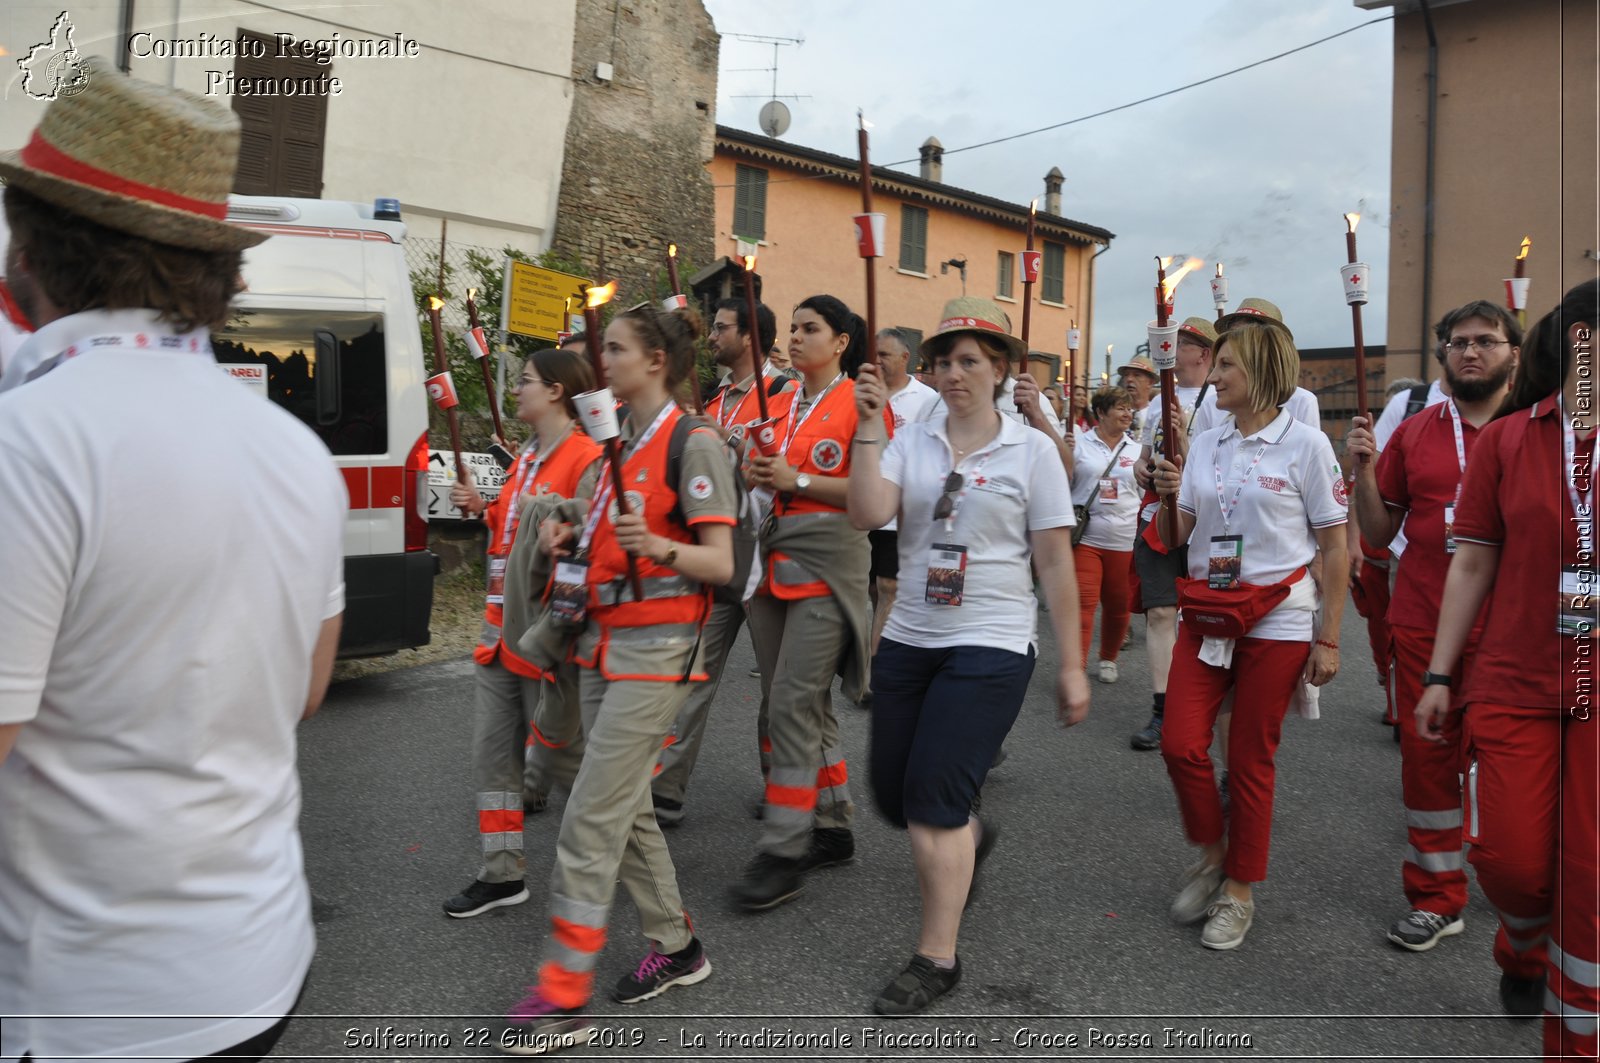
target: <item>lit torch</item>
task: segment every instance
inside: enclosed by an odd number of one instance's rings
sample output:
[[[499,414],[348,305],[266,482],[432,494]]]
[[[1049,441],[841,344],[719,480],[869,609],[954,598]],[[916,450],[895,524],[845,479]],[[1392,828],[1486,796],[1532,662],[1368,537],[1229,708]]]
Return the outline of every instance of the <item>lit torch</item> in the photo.
[[[500,404],[494,386],[489,366],[487,338],[479,319],[475,298],[478,290],[474,287],[468,287],[466,306],[469,320],[468,347],[481,369],[495,433],[502,441],[506,440],[501,418]]]
[[[1227,301],[1227,280],[1224,276],[1223,263],[1219,261],[1216,267],[1215,275],[1211,280],[1211,288],[1217,322],[1221,320],[1224,315]]]
[[[1174,258],[1158,259],[1158,280],[1156,288],[1156,319],[1147,329],[1151,356],[1160,374],[1161,397],[1160,420],[1164,448],[1171,453],[1177,404],[1175,374],[1178,325],[1170,324],[1176,288],[1185,276],[1204,265],[1202,259],[1190,257],[1170,277],[1164,271]],[[1175,519],[1175,497],[1168,495],[1163,497],[1162,504]]]
[[[1357,212],[1344,214],[1347,225],[1347,263],[1341,270],[1345,299],[1351,307],[1358,415],[1363,418],[1369,418],[1368,390],[1362,316],[1362,307],[1366,302],[1371,283],[1369,266],[1358,261],[1357,253],[1356,230],[1362,215]]]
[[[1505,280],[1507,299],[1507,307],[1515,313],[1520,327],[1526,329],[1526,308],[1530,285],[1530,281],[1525,275],[1526,260],[1531,248],[1531,237],[1525,236],[1520,244],[1519,251],[1515,259],[1513,276]]]
[[[584,316],[586,326],[585,339],[597,385],[597,391],[604,392],[604,399],[608,402],[612,400],[601,350],[601,331],[600,308],[615,296],[618,287],[614,280],[603,286],[590,286],[586,288]],[[632,511],[624,487],[617,434],[613,431],[603,442],[607,467],[610,473],[611,487],[620,515],[629,515]],[[645,598],[634,554],[628,553],[626,557],[629,578],[636,601],[641,601]],[[614,408],[607,412],[614,419]],[[580,413],[583,405],[580,400]]]
[[[756,393],[760,420],[770,435],[771,431],[764,374],[767,353],[762,347],[757,313],[758,307],[754,285],[757,261],[755,254],[743,258],[743,280],[749,326],[747,332],[752,351],[753,389]]]
[[[1067,332],[1067,343],[1068,351],[1065,368],[1065,375],[1067,387],[1066,401],[1067,405],[1067,418],[1069,432],[1075,421],[1075,401],[1077,385],[1074,367],[1081,342],[1081,331],[1077,326],[1074,318]]]
[[[860,254],[864,261],[866,306],[865,310],[866,346],[865,359],[869,363],[877,366],[875,257],[882,255],[886,222],[885,216],[873,211],[871,168],[869,158],[869,124],[858,109],[859,184],[862,202],[862,212],[855,220]],[[767,419],[763,402],[762,418]],[[758,375],[757,385],[762,381]]]
[[[1026,229],[1025,248],[1023,255],[1023,278],[1024,296],[1020,337],[1024,351],[1022,370],[1027,371],[1027,351],[1029,344],[1031,317],[1032,291],[1034,283],[1038,280],[1042,266],[1040,253],[1035,251],[1035,243],[1037,198],[1031,201]]]
[[[435,374],[426,381],[426,389],[431,399],[446,415],[450,439],[454,455],[458,482],[466,484],[467,478],[461,446],[459,425],[455,408],[459,403],[448,364],[444,342],[441,316],[444,300],[433,294],[429,298],[429,318],[432,336]]]

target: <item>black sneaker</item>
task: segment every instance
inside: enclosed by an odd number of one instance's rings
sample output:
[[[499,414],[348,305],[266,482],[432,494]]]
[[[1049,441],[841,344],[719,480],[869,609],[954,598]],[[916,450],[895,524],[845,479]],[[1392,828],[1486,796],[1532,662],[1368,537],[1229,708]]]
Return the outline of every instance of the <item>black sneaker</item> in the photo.
[[[1411,951],[1420,952],[1432,949],[1441,938],[1462,933],[1465,923],[1459,914],[1448,916],[1421,910],[1412,910],[1407,915],[1396,921],[1390,929],[1387,936],[1392,943]]]
[[[613,989],[613,999],[622,1004],[640,1003],[660,995],[673,986],[695,984],[709,977],[712,971],[700,942],[696,938],[680,953],[666,954],[659,951],[653,943],[650,951],[634,972],[622,978]]]
[[[1499,984],[1499,993],[1503,1009],[1510,1018],[1521,1020],[1535,1019],[1543,1016],[1546,982],[1544,974],[1534,978],[1519,978],[1502,972]]]
[[[579,1009],[561,1008],[551,1002],[535,987],[530,987],[524,998],[508,1012],[495,1044],[503,1053],[527,1056],[550,1054],[572,1046],[591,1044],[596,1033],[591,1020]]]
[[[488,883],[475,879],[465,890],[443,903],[443,909],[447,915],[457,918],[473,917],[495,908],[516,905],[527,901],[530,895],[523,880],[515,880],[502,883]]]
[[[770,909],[797,896],[803,889],[803,859],[790,859],[763,852],[756,855],[746,867],[739,881],[731,889],[733,899],[738,906],[747,911],[760,911]]]
[[[979,891],[980,873],[1000,834],[999,828],[992,824],[982,822],[982,833],[975,850],[972,878],[964,908],[970,908]]]
[[[1154,713],[1143,729],[1133,735],[1130,740],[1131,749],[1145,751],[1160,749],[1163,724],[1163,715]]]
[[[939,967],[930,960],[920,955],[914,955],[906,968],[886,986],[874,1002],[874,1011],[879,1015],[900,1016],[913,1014],[924,1009],[935,1000],[952,990],[961,981],[960,957],[956,957],[955,968],[947,970]]]
[[[815,828],[812,833],[811,843],[807,853],[801,860],[800,873],[813,870],[847,864],[853,861],[855,853],[853,833],[849,828]]]

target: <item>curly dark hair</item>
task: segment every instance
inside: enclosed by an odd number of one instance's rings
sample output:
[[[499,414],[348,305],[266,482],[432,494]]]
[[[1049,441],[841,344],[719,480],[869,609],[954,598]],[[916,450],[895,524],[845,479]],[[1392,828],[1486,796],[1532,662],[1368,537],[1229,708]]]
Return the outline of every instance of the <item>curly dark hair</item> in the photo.
[[[103,226],[10,184],[4,192],[4,210],[13,245],[25,256],[32,280],[49,300],[67,314],[96,309],[149,309],[183,332],[200,326],[219,330],[228,323],[230,302],[241,290],[241,251],[204,251],[159,243]]]

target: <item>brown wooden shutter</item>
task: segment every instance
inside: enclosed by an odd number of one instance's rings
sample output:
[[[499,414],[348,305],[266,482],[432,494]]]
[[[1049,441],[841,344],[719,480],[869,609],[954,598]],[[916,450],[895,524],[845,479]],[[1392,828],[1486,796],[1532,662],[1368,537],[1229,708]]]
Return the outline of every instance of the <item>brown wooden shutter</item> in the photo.
[[[231,106],[241,119],[241,153],[234,191],[239,194],[318,198],[321,193],[327,110],[326,95],[247,95],[235,92]],[[333,70],[305,57],[278,57],[276,40],[242,31],[239,39],[257,41],[266,58],[252,58],[242,49],[235,61],[236,78],[314,79]]]

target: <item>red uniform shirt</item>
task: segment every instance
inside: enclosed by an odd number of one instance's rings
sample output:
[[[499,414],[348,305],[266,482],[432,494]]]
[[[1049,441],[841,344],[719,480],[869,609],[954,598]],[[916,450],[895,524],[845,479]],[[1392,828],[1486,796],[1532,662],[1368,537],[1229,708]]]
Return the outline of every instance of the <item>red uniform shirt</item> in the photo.
[[[1450,410],[1450,399],[1402,422],[1381,454],[1376,471],[1379,492],[1386,506],[1406,512],[1403,529],[1408,545],[1401,558],[1387,619],[1392,624],[1435,632],[1450,556],[1446,551],[1445,508],[1456,503],[1463,480]],[[1464,419],[1461,423],[1463,453],[1470,458],[1481,431]]]
[[[1574,705],[1579,694],[1593,700],[1595,667],[1594,646],[1583,648],[1557,632],[1561,568],[1576,563],[1580,556],[1574,512],[1566,488],[1561,417],[1554,394],[1527,411],[1519,410],[1486,425],[1476,442],[1456,516],[1456,540],[1500,547],[1500,558],[1476,659],[1469,663],[1463,701],[1561,710]],[[1593,447],[1593,439],[1580,443],[1580,448]]]

